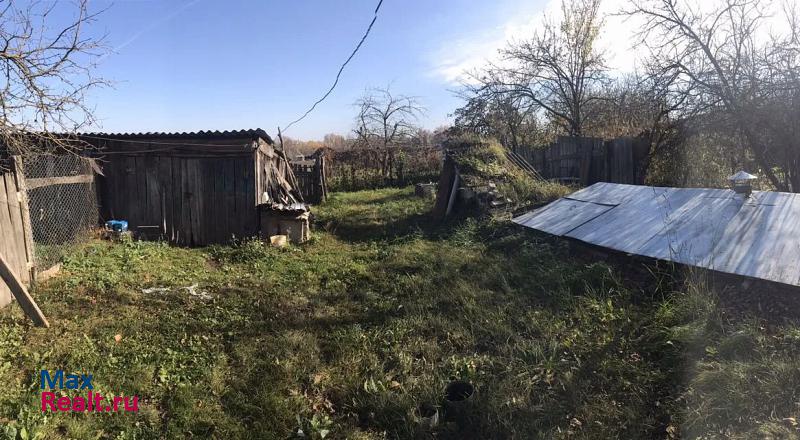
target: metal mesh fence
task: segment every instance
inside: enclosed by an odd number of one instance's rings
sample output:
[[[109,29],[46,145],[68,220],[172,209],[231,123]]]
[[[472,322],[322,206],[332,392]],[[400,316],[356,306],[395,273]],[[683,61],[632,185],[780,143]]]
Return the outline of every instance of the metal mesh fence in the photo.
[[[26,181],[35,259],[37,270],[45,270],[60,261],[68,247],[89,238],[91,230],[96,227],[98,219],[98,211],[92,165],[89,159],[73,155],[39,155],[25,158],[23,167]]]

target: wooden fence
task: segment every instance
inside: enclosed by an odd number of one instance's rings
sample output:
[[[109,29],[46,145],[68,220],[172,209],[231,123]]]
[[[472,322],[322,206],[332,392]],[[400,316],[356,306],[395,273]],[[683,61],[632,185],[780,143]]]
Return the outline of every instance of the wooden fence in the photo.
[[[302,162],[296,163],[292,163],[292,169],[305,202],[315,204],[320,203],[327,199],[328,191],[327,177],[328,165],[328,161],[325,155],[315,155]]]
[[[0,238],[0,253],[20,281],[26,284],[30,284],[34,263],[32,233],[30,225],[30,215],[27,202],[25,187],[25,181],[18,158],[0,160]],[[0,308],[10,303],[12,299],[11,289],[0,279]]]
[[[647,143],[633,138],[619,138],[611,140],[604,140],[597,138],[571,137],[562,136],[548,146],[541,148],[520,148],[516,152],[531,164],[545,179],[556,180],[566,183],[589,185],[600,181],[607,182],[633,184],[643,184],[645,176],[643,166],[649,147]]]
[[[24,161],[18,157],[0,159],[0,246],[0,254],[17,280],[28,285],[45,278],[53,272],[60,255],[56,256],[59,246],[72,244],[76,237],[97,225],[96,199],[94,195],[94,175],[89,160],[70,155],[60,156],[47,155],[39,157],[28,158]],[[0,279],[0,308],[11,302],[12,295],[8,285]]]

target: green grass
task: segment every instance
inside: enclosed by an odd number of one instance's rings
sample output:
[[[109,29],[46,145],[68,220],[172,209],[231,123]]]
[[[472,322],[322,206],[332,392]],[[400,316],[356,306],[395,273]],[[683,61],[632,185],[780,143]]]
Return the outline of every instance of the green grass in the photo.
[[[429,224],[430,200],[415,198],[410,188],[334,194],[329,202],[317,208],[312,242],[277,250],[253,241],[201,249],[181,249],[158,243],[95,242],[76,250],[64,263],[63,274],[36,289],[34,295],[52,324],[50,329],[32,328],[16,305],[0,310],[0,419],[9,438],[302,438],[413,438],[418,433],[413,411],[421,402],[441,405],[444,386],[453,378],[471,380],[478,390],[473,403],[457,421],[442,407],[443,422],[430,436],[438,438],[667,438],[671,436],[718,438],[785,438],[797,434],[784,418],[796,417],[800,378],[800,327],[787,324],[765,326],[751,319],[730,320],[704,288],[682,288],[658,274],[634,283],[604,263],[572,258],[564,245],[492,219],[459,219],[445,225]],[[95,389],[107,394],[140,396],[139,413],[65,415],[39,412],[38,370],[56,368],[94,374]],[[180,288],[195,284],[213,297],[207,301]],[[170,291],[142,293],[150,287],[167,287]]]

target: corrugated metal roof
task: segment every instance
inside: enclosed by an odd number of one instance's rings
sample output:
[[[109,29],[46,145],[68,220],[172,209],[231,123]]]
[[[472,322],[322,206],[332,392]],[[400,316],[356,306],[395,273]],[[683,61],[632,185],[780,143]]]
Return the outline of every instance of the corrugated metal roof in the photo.
[[[154,138],[167,139],[208,139],[231,138],[255,138],[259,137],[271,143],[273,139],[260,127],[255,129],[248,129],[225,131],[218,131],[178,132],[165,132],[113,133],[95,132],[83,133],[79,133],[78,136],[111,138],[118,139],[141,139],[145,138],[150,139]]]
[[[628,253],[788,284],[800,286],[800,194],[755,191],[748,199],[727,189],[665,188],[605,183],[598,183],[514,219],[515,223],[541,231]]]

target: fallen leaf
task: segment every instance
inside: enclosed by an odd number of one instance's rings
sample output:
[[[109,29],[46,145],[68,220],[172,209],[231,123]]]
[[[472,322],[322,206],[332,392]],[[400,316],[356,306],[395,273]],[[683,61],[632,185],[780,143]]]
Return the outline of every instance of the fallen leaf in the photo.
[[[677,433],[678,431],[676,427],[672,425],[669,425],[666,429],[667,435],[668,433],[668,438],[672,439],[677,437]]]
[[[114,337],[116,343],[119,343],[122,339],[122,335],[120,334],[116,334]]]
[[[327,378],[327,375],[324,373],[317,373],[313,375],[313,383],[316,385],[320,383],[325,379]]]

